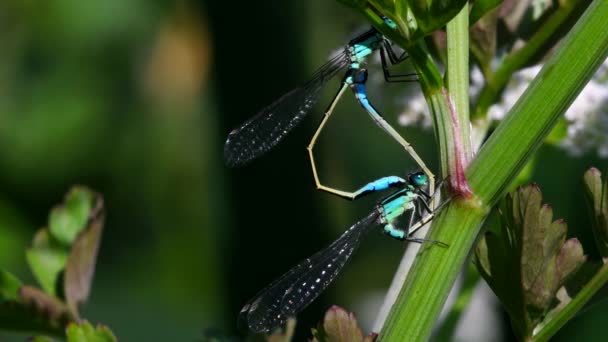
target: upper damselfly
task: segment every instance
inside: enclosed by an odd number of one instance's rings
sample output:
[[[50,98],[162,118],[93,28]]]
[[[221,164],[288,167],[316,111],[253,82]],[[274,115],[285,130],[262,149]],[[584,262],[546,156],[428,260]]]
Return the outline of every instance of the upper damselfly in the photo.
[[[317,101],[325,84],[342,70],[346,69],[340,88],[329,105],[321,122],[308,146],[310,159],[317,188],[351,200],[353,193],[335,189],[322,185],[319,180],[314,161],[313,150],[316,140],[341,96],[348,87],[352,90],[357,100],[370,116],[374,122],[402,146],[412,157],[429,178],[429,187],[431,194],[434,190],[434,176],[411,146],[380,114],[368,99],[366,89],[367,71],[364,67],[366,58],[375,51],[379,50],[386,82],[410,82],[416,80],[416,74],[390,74],[389,65],[397,64],[408,57],[405,53],[398,55],[393,49],[391,42],[378,31],[372,28],[349,42],[342,52],[332,58],[315,73],[311,80],[287,93],[237,128],[230,132],[225,144],[224,155],[226,163],[231,166],[243,165],[264,154],[278,144],[308,113]],[[396,24],[386,17],[385,24],[394,29]]]
[[[443,204],[434,210],[428,206],[434,194],[429,195],[425,190],[428,186],[428,177],[420,171],[409,175],[406,180],[396,176],[384,177],[368,184],[357,191],[358,197],[374,192],[394,188],[398,189],[380,201],[368,215],[353,225],[329,246],[301,262],[262,290],[243,307],[239,316],[239,322],[253,332],[270,332],[284,324],[287,319],[296,315],[317,298],[337,276],[358,246],[362,237],[374,227],[381,226],[384,233],[401,241],[422,242],[429,241],[448,246],[440,242],[412,237],[413,233],[430,221]],[[406,218],[406,222],[399,225],[400,218]]]

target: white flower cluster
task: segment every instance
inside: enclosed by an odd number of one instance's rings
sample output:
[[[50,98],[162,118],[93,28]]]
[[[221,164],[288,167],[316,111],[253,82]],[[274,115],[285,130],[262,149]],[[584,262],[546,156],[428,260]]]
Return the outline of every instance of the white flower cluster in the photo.
[[[574,155],[580,155],[590,150],[596,149],[599,156],[603,158],[608,157],[608,63],[605,61],[568,110],[564,116],[568,122],[567,137],[561,142],[561,146]]]
[[[403,96],[396,99],[398,108],[403,108],[403,112],[399,113],[398,120],[399,124],[403,126],[408,126],[419,125],[427,129],[432,127],[432,121],[428,111],[427,101],[421,91],[417,89],[418,91],[408,93],[408,96]]]
[[[608,157],[608,63],[605,62],[566,112],[565,117],[567,121],[567,136],[561,141],[560,146],[573,155],[581,155],[596,148],[599,157]],[[494,120],[502,120],[507,113],[523,93],[529,84],[539,72],[542,66],[534,66],[515,73],[506,88],[500,102],[492,106],[489,111],[490,118]]]
[[[489,115],[490,119],[498,121],[502,120],[508,112],[515,104],[524,92],[530,83],[540,71],[543,65],[537,65],[519,71],[513,74],[506,87],[499,102],[493,105],[489,109]]]

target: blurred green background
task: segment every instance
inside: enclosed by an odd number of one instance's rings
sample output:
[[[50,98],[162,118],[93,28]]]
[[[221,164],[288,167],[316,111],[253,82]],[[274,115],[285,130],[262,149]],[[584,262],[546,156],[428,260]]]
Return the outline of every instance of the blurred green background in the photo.
[[[108,214],[91,297],[82,314],[94,323],[106,323],[122,341],[194,341],[211,328],[236,336],[236,316],[242,305],[256,292],[301,259],[323,247],[370,210],[377,197],[352,203],[315,191],[305,149],[326,102],[335,91],[332,84],[317,109],[277,150],[245,168],[229,169],[223,165],[223,141],[230,130],[306,78],[357,31],[367,26],[360,16],[333,1],[316,0],[304,2],[273,0],[252,2],[111,0],[96,2],[61,0],[46,2],[7,0],[0,2],[0,268],[11,271],[28,283],[33,283],[23,255],[35,230],[46,222],[49,210],[73,184],[84,184],[104,194]],[[351,190],[375,178],[391,174],[402,175],[415,169],[415,163],[371,122],[347,93],[316,149],[323,182]],[[404,245],[373,233],[334,285],[300,317],[299,335],[304,337],[331,303],[356,311],[367,330],[399,260]],[[538,182],[558,216],[581,225],[575,229],[588,230],[580,180],[585,169],[593,164],[604,171],[607,165],[593,154],[575,159],[555,147],[545,147],[540,152],[531,180]],[[416,84],[373,86],[370,97],[393,124],[400,110],[396,96],[418,90]],[[437,160],[432,132],[418,128],[399,129],[434,170]],[[24,335],[0,333],[0,341],[23,340]],[[582,237],[586,248],[593,241]]]

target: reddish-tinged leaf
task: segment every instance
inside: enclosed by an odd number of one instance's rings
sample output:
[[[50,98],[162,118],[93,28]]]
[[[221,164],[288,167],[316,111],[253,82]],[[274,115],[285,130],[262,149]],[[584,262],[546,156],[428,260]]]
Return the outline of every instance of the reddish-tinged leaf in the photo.
[[[315,342],[337,342],[341,341],[358,342],[374,342],[378,334],[373,333],[364,337],[361,329],[354,314],[334,305],[326,313],[323,321],[321,330],[314,333],[315,338],[312,340]]]
[[[582,246],[578,239],[572,238],[566,241],[563,245],[558,256],[557,261],[557,265],[558,275],[561,282],[565,282],[568,278],[571,275],[583,265],[587,258],[584,254]]]
[[[266,340],[268,342],[288,342],[292,341],[293,335],[295,331],[296,321],[296,319],[292,318],[291,318],[287,320],[286,327],[285,331],[276,331],[269,335]]]
[[[66,267],[64,279],[64,287],[66,301],[70,309],[77,318],[78,316],[78,304],[82,303],[88,298],[95,269],[96,260],[103,228],[105,216],[102,197],[97,195],[95,199],[95,205],[89,216],[86,228],[79,233],[71,248]]]
[[[524,339],[533,335],[534,329],[543,323],[549,313],[556,314],[555,305],[558,301],[556,294],[566,280],[586,260],[581,246],[576,239],[566,240],[567,226],[564,220],[553,221],[553,211],[550,205],[542,205],[542,194],[536,184],[519,188],[501,204],[500,216],[501,228],[499,233],[488,231],[476,249],[477,263],[480,273],[500,299],[509,314],[517,335]]]
[[[21,287],[19,291],[19,302],[32,309],[36,312],[37,315],[45,318],[51,321],[62,322],[66,322],[73,320],[74,318],[70,313],[65,305],[61,300],[44,292],[39,289],[27,285]]]
[[[598,250],[605,261],[608,260],[608,180],[606,180],[602,186],[601,172],[595,168],[591,168],[584,174],[584,181],[586,198],[590,214],[593,219],[592,222],[592,229]]]

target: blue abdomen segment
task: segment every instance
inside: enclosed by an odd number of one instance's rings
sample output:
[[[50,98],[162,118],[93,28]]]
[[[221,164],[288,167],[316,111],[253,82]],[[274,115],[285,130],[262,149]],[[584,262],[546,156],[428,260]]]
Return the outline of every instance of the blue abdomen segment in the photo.
[[[386,224],[383,229],[384,233],[385,233],[393,238],[403,241],[406,237],[405,236],[405,232],[402,230],[396,228],[391,224]]]
[[[369,105],[369,101],[368,101],[366,92],[366,88],[365,84],[361,83],[356,83],[351,85],[351,89],[352,89],[355,96],[360,103],[365,107],[367,103],[368,106]]]
[[[369,183],[360,189],[355,192],[355,199],[360,197],[366,194],[373,192],[385,190],[391,187],[399,187],[405,184],[405,180],[399,177],[395,176],[387,176],[389,177],[384,177]]]
[[[384,129],[382,122],[385,120],[382,117],[372,104],[368,100],[366,92],[366,87],[364,83],[356,83],[351,85],[351,88],[357,100],[360,104],[366,111],[378,126]]]

